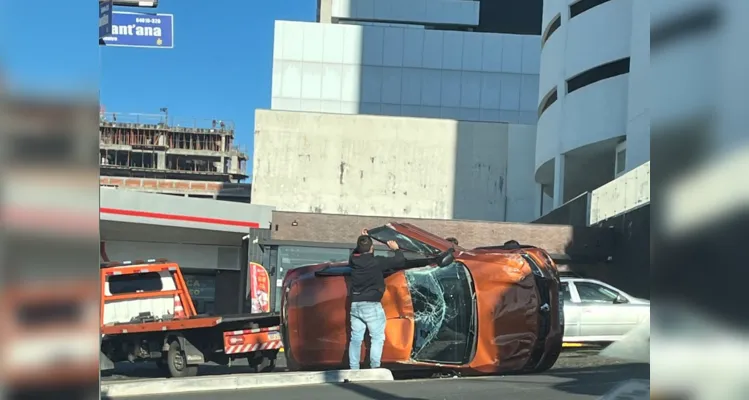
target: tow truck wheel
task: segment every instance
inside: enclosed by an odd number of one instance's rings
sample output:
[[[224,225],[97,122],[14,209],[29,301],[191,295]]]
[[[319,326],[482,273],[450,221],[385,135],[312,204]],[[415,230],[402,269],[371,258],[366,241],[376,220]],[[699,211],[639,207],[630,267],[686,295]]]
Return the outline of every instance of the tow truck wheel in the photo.
[[[198,365],[187,365],[186,357],[180,346],[178,341],[172,341],[169,346],[169,349],[167,355],[166,363],[168,367],[169,373],[172,377],[185,377],[196,376],[198,371]]]
[[[271,353],[264,352],[255,358],[248,358],[248,363],[253,369],[255,373],[261,373],[272,372],[276,366],[276,362],[278,351],[270,352]]]

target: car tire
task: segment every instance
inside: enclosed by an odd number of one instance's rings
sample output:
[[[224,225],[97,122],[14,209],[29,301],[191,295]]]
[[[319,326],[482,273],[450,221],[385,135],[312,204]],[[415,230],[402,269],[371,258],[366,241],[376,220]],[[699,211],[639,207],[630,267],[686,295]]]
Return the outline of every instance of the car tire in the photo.
[[[196,376],[198,371],[198,365],[186,365],[186,357],[178,341],[175,340],[170,343],[166,362],[170,377],[189,377]]]
[[[563,339],[562,335],[559,335],[558,339],[555,340],[552,347],[543,359],[532,371],[532,373],[541,373],[546,371],[552,368],[558,359],[561,353],[563,345]]]

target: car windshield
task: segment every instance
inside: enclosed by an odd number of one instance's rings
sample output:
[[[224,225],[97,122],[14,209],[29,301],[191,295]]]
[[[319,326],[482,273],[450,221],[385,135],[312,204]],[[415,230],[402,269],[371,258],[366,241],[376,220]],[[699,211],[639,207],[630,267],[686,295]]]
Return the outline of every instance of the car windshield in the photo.
[[[475,316],[472,287],[469,274],[465,266],[459,262],[455,262],[445,267],[425,267],[406,270],[405,274],[413,304],[415,329],[412,358],[417,361],[461,364],[469,362],[475,341]]]
[[[427,244],[404,235],[387,226],[382,226],[368,230],[369,236],[378,241],[384,243],[391,241],[395,241],[402,250],[414,252],[426,255],[435,255],[441,252],[440,250]]]

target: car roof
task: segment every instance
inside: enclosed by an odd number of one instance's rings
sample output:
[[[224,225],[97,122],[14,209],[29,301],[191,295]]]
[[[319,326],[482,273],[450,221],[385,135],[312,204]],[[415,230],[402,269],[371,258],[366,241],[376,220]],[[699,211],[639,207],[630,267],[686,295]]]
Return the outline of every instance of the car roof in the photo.
[[[604,283],[601,281],[596,279],[579,277],[573,276],[561,276],[559,280],[563,282],[576,281],[580,281],[597,282]]]

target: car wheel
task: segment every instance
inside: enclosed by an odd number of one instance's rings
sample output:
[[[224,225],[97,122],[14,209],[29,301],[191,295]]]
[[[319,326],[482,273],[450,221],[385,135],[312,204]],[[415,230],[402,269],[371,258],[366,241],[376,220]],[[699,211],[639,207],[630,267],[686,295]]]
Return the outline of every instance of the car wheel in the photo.
[[[187,365],[187,360],[184,352],[181,348],[179,342],[175,340],[170,343],[166,361],[170,377],[187,377],[196,376],[198,371],[198,365]]]
[[[561,353],[562,349],[563,340],[562,335],[559,335],[559,338],[555,340],[553,345],[542,361],[537,367],[533,369],[532,373],[541,373],[546,371],[552,368],[558,359]]]

